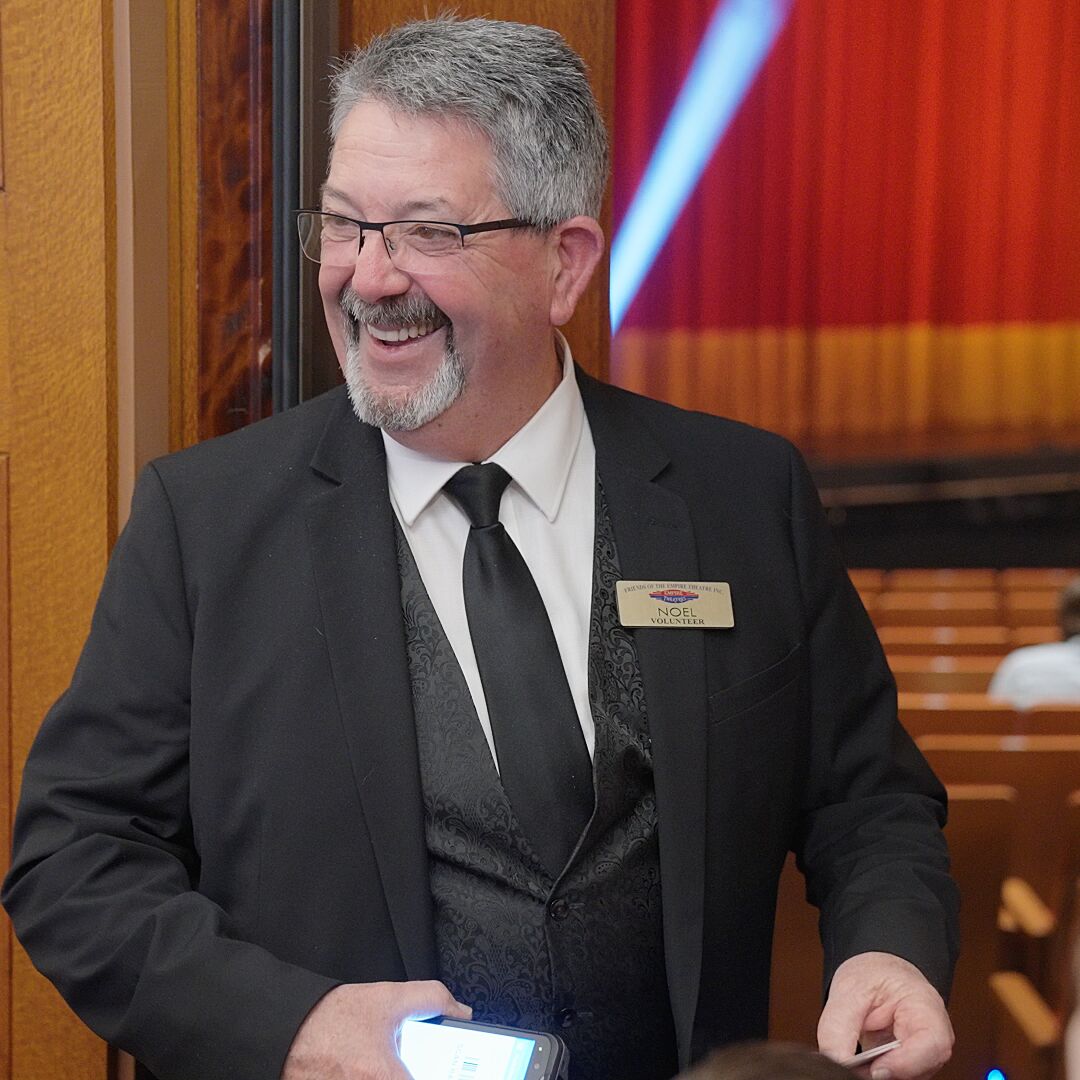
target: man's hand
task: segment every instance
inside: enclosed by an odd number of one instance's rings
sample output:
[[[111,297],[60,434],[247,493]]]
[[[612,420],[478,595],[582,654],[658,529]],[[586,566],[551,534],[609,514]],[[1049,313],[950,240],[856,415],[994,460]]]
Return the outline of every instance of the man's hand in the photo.
[[[471,1009],[455,1000],[443,984],[433,980],[395,983],[345,984],[327,993],[310,1012],[294,1037],[280,1080],[411,1080],[398,1054],[398,1033],[403,1020],[443,1015],[464,1019],[471,1019]]]
[[[848,958],[835,972],[817,1030],[820,1052],[840,1061],[853,1055],[859,1041],[865,1050],[895,1038],[900,1040],[902,1045],[868,1064],[858,1071],[872,1080],[924,1080],[934,1074],[950,1057],[954,1036],[943,1000],[918,969],[906,960],[891,954],[870,952]]]

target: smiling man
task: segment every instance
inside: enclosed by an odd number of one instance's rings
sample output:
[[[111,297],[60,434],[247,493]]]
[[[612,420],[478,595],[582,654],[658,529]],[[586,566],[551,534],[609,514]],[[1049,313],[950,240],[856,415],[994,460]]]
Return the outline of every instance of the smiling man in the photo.
[[[874,1076],[926,1078],[948,1057],[952,1036],[943,1002],[956,953],[956,899],[941,833],[945,795],[896,721],[895,692],[872,628],[833,550],[817,498],[800,457],[782,438],[603,387],[579,370],[561,333],[604,250],[597,218],[607,171],[607,139],[581,62],[556,33],[535,26],[446,17],[399,26],[351,55],[336,78],[330,166],[320,205],[297,214],[304,254],[319,264],[321,298],[347,386],[251,428],[152,463],[142,476],[72,685],[46,718],[27,763],[4,902],[30,955],[94,1031],[138,1057],[142,1076],[171,1080],[407,1079],[396,1049],[403,1020],[441,1013],[558,1032],[571,1048],[570,1080],[664,1080],[714,1045],[765,1035],[772,924],[779,870],[794,849],[821,917],[830,987],[818,1030],[821,1049],[838,1058],[897,1037],[901,1045],[873,1061]]]

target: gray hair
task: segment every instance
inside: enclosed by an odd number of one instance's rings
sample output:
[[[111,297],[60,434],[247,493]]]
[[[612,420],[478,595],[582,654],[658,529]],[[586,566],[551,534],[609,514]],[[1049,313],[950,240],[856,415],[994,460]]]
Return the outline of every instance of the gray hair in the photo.
[[[432,19],[410,22],[391,29],[352,51],[336,70],[332,86],[331,138],[335,140],[348,113],[361,101],[372,100],[408,115],[442,117],[463,122],[487,137],[494,153],[496,190],[512,215],[543,229],[580,214],[598,218],[608,171],[608,139],[582,60],[556,31],[532,25],[444,14]]]

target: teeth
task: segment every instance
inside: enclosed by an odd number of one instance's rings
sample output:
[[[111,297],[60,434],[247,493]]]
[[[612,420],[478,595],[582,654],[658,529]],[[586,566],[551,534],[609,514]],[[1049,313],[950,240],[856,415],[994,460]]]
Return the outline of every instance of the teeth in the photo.
[[[434,328],[432,324],[426,322],[405,327],[387,330],[371,325],[366,326],[368,333],[379,341],[391,343],[426,336],[432,332]]]

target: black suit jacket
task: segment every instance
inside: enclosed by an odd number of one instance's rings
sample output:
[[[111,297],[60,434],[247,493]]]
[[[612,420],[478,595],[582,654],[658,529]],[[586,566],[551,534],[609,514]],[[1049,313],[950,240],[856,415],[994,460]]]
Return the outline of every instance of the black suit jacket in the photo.
[[[134,1054],[162,1078],[276,1078],[296,1028],[319,997],[340,981],[432,978],[436,971],[418,766],[384,455],[379,432],[356,421],[342,389],[285,414],[156,462],[140,478],[129,523],[117,544],[73,685],[47,716],[27,763],[4,902],[31,957],[94,1030]],[[955,950],[955,898],[940,832],[944,795],[896,720],[894,688],[872,628],[835,555],[815,492],[799,456],[785,440],[729,421],[689,413],[603,386],[579,373],[624,578],[729,581],[735,614],[734,630],[634,630],[648,705],[659,813],[665,950],[671,1001],[683,1062],[707,1044],[764,1033],[775,886],[786,851],[796,850],[822,917],[827,972],[854,953],[877,948],[907,957],[946,990]]]

